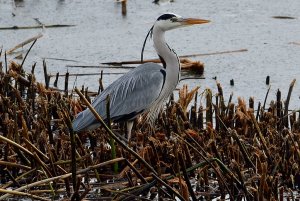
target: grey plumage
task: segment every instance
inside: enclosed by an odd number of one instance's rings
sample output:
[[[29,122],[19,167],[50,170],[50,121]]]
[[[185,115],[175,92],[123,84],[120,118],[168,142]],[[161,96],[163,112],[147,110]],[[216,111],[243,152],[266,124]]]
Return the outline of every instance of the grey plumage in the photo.
[[[133,119],[141,113],[150,110],[149,106],[151,106],[159,96],[165,80],[165,69],[160,65],[153,63],[146,63],[139,66],[122,76],[106,88],[95,100],[92,105],[102,118],[106,120],[107,116],[106,111],[106,99],[109,94],[110,98],[110,116],[112,121],[124,121]],[[80,113],[73,122],[73,127],[74,131],[92,130],[100,125],[99,123],[89,109],[87,109]]]

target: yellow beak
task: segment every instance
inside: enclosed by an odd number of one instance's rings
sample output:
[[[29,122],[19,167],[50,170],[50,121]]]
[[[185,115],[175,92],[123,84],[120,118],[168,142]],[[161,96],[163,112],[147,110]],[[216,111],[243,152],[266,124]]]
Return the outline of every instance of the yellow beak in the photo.
[[[186,25],[190,25],[199,24],[209,23],[211,21],[209,20],[202,19],[192,18],[183,18],[181,22]]]

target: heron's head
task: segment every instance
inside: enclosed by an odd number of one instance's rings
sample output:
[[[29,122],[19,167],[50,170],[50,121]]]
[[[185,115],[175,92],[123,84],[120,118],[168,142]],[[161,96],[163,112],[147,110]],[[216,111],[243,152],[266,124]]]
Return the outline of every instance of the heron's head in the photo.
[[[211,22],[208,20],[193,18],[184,18],[178,15],[172,13],[168,13],[160,16],[155,23],[155,26],[159,26],[161,29],[165,31],[186,26],[188,26],[196,24],[202,24]]]

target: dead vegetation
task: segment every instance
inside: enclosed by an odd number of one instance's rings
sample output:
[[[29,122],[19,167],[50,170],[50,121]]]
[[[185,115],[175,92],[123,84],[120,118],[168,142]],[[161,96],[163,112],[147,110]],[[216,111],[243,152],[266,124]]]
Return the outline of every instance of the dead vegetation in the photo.
[[[23,70],[22,65],[12,62],[0,63],[0,180],[0,200],[17,197],[45,200],[57,199],[74,200],[151,200],[157,197],[164,200],[172,200],[176,197],[181,200],[209,200],[217,197],[223,199],[228,196],[233,200],[273,200],[296,199],[300,181],[299,167],[300,155],[300,126],[299,111],[290,111],[288,107],[291,92],[295,81],[291,82],[289,95],[283,103],[279,90],[277,95],[278,99],[254,108],[254,99],[250,98],[248,105],[241,97],[236,104],[230,99],[226,102],[221,85],[217,82],[218,92],[212,92],[209,88],[198,94],[198,88],[190,91],[186,86],[180,90],[179,102],[171,98],[157,121],[154,135],[144,122],[138,122],[130,146],[123,145],[113,137],[111,130],[102,127],[94,131],[76,135],[72,131],[71,122],[75,114],[87,107],[87,103],[75,93],[62,92],[40,83],[35,81],[34,66],[29,74]],[[85,90],[76,90],[88,100],[92,99]],[[122,132],[122,125],[113,125],[113,131]],[[112,158],[113,149],[116,157]]]

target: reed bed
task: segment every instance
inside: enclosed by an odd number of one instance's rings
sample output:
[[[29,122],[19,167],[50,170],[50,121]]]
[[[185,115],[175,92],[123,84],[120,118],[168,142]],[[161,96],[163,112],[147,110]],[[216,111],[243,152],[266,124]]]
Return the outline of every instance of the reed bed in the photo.
[[[200,93],[198,88],[189,91],[186,85],[179,92],[179,100],[170,99],[161,113],[153,129],[141,118],[136,122],[132,139],[128,145],[115,138],[115,133],[123,133],[125,127],[121,124],[112,124],[94,131],[76,134],[72,130],[71,122],[76,114],[86,108],[93,98],[85,89],[68,92],[67,79],[65,91],[50,87],[45,63],[45,84],[36,82],[34,72],[35,64],[30,73],[24,72],[22,65],[13,61],[9,62],[4,61],[0,66],[0,200],[17,198],[47,200],[150,200],[154,199],[169,200],[207,200],[229,198],[233,200],[292,200],[299,199],[298,192],[300,184],[299,164],[300,158],[300,126],[299,111],[289,111],[289,101],[295,81],[294,79],[290,85],[288,97],[283,99],[279,90],[276,99],[268,103],[258,103],[255,109],[254,99],[250,98],[248,102],[241,98],[233,103],[231,95],[226,101],[220,83],[217,92],[206,89]]]

